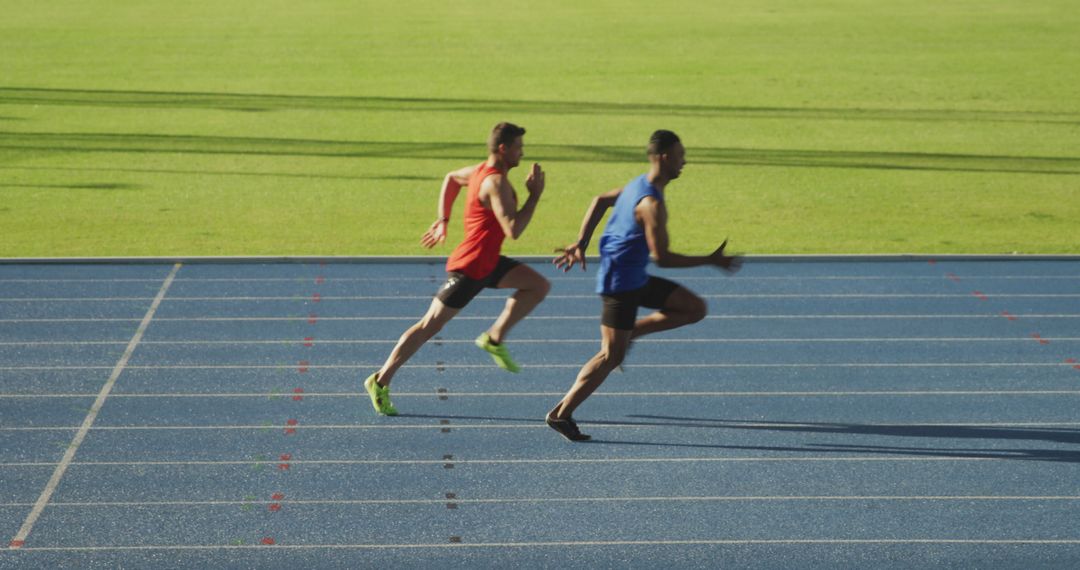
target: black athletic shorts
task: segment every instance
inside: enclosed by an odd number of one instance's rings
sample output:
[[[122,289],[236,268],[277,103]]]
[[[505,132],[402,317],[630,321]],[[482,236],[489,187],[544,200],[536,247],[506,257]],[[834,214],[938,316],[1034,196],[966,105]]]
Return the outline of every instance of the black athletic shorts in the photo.
[[[518,261],[504,256],[500,256],[498,263],[491,273],[481,279],[473,279],[460,272],[448,272],[447,279],[435,295],[445,306],[456,309],[463,309],[483,288],[495,288],[500,280],[511,270],[522,263]]]
[[[632,330],[637,317],[637,310],[639,306],[655,309],[661,309],[669,296],[679,285],[672,281],[651,275],[645,286],[635,290],[601,295],[603,301],[602,324],[609,327],[620,330]]]

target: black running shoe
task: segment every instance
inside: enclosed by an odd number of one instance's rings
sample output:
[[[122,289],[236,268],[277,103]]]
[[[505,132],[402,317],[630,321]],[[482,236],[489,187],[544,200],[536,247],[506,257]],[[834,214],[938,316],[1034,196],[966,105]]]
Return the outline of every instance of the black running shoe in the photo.
[[[569,441],[587,441],[591,439],[591,436],[581,433],[576,423],[571,419],[557,419],[550,416],[546,416],[545,420],[548,426],[552,428]]]

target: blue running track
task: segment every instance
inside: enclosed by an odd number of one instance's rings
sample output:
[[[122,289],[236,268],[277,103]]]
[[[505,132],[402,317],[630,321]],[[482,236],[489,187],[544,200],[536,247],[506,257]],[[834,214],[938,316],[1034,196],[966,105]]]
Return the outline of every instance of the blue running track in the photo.
[[[379,367],[400,334],[423,314],[444,276],[440,260],[344,262],[0,264],[0,568],[451,568],[747,567],[751,568],[1080,567],[1080,258],[750,259],[734,278],[712,270],[656,271],[705,297],[711,310],[704,322],[637,341],[625,365],[574,415],[593,442],[570,444],[542,422],[599,344],[599,301],[593,292],[594,271],[563,274],[538,259],[534,266],[554,283],[550,297],[514,331],[507,345],[524,370],[509,375],[471,344],[503,307],[507,291],[486,290],[398,373],[392,388],[400,417],[377,417],[359,382]]]

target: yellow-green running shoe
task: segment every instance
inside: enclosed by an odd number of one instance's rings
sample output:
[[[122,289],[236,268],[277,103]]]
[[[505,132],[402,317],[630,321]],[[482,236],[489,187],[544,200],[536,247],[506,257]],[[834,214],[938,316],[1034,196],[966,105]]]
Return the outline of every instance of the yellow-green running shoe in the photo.
[[[503,344],[494,344],[487,333],[482,333],[475,341],[476,346],[491,354],[496,364],[501,368],[513,373],[520,372],[520,367],[514,362]]]
[[[377,382],[378,373],[374,373],[364,381],[364,386],[371,399],[372,404],[374,408],[379,414],[391,416],[397,415],[398,412],[391,402],[389,394],[390,390],[389,386],[384,387],[380,386]]]

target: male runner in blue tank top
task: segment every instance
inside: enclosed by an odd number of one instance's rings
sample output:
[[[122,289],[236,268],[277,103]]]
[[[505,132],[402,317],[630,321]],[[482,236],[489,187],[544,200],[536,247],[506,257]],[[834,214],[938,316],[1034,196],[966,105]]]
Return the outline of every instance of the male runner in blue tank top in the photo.
[[[713,265],[731,273],[740,269],[741,257],[724,255],[726,240],[709,256],[689,256],[671,252],[666,226],[667,212],[664,203],[664,190],[668,183],[679,176],[685,163],[685,150],[676,134],[665,129],[652,133],[648,147],[649,172],[636,178],[624,187],[596,196],[587,211],[578,241],[565,248],[553,262],[566,272],[577,262],[585,270],[585,252],[595,228],[609,206],[614,208],[600,241],[601,266],[598,273],[597,290],[603,301],[601,335],[602,349],[582,367],[574,384],[563,398],[547,415],[546,423],[570,441],[586,441],[591,437],[581,433],[572,417],[574,410],[593,393],[625,357],[631,340],[644,335],[675,328],[699,321],[706,316],[706,302],[694,293],[672,281],[649,275],[645,269],[651,257],[660,267],[690,267]],[[637,320],[638,306],[659,310]]]

